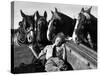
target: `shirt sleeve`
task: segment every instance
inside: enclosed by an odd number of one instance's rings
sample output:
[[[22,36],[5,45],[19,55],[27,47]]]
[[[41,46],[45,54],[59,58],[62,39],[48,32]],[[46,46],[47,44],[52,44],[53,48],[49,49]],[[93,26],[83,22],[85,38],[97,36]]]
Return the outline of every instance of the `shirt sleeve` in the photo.
[[[41,51],[39,55],[38,58],[45,54],[47,50],[47,46],[42,50]]]
[[[67,53],[66,49],[65,44],[62,45],[63,49],[63,60],[66,61],[67,61]]]

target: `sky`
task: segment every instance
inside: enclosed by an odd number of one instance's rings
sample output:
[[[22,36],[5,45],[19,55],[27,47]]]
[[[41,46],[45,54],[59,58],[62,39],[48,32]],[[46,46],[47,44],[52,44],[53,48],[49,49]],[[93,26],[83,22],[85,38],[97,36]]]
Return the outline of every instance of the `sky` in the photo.
[[[22,15],[21,17],[20,10],[22,10],[25,14],[29,15],[33,15],[35,12],[36,11],[38,10],[40,15],[44,15],[44,11],[48,12],[47,13],[47,20],[51,19],[52,13],[51,15],[51,10],[54,11],[55,10],[55,6],[58,10],[59,11],[67,15],[72,18],[78,17],[77,16],[80,11],[81,11],[82,7],[87,8],[91,7],[90,6],[84,5],[80,5],[66,4],[51,3],[46,3],[32,2],[27,2],[19,1],[15,1],[14,4],[14,27],[11,28],[17,29],[19,27],[18,23],[20,23],[18,22],[22,20]],[[98,12],[98,10],[97,6],[92,6],[91,12],[94,16],[98,17],[97,10]]]

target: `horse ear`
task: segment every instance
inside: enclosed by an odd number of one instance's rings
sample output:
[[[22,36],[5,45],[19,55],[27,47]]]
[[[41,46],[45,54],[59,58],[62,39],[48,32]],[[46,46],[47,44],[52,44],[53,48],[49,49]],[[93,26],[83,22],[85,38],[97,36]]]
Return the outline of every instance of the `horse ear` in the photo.
[[[51,9],[51,13],[54,14],[54,13]]]
[[[36,18],[40,18],[38,17],[40,16],[38,11],[36,11]]]
[[[19,25],[21,28],[22,26],[22,22],[20,20]]]
[[[35,14],[33,14],[32,17],[35,18]]]
[[[84,12],[84,8],[83,9],[82,7],[81,12]]]
[[[21,16],[24,17],[25,17],[25,15],[22,10],[20,10]]]
[[[55,12],[58,12],[57,8],[55,8]]]
[[[89,13],[91,12],[92,6],[86,11]]]
[[[44,17],[47,18],[47,12],[45,10],[44,14]]]
[[[33,14],[32,17],[33,20],[35,20],[35,14]]]

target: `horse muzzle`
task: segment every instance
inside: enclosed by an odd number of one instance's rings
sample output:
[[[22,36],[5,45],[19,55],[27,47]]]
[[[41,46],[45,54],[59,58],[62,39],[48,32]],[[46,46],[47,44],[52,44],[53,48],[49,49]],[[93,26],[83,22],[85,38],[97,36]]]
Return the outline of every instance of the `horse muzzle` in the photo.
[[[30,44],[33,40],[33,32],[31,30],[27,35],[27,40]]]

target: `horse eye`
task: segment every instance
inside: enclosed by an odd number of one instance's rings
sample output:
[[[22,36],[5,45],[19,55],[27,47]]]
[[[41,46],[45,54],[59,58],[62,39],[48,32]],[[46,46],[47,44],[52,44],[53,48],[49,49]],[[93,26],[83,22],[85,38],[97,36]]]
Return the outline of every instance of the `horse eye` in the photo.
[[[54,25],[56,25],[56,22],[53,22]]]
[[[28,32],[29,28],[29,27],[27,27],[26,29]]]

